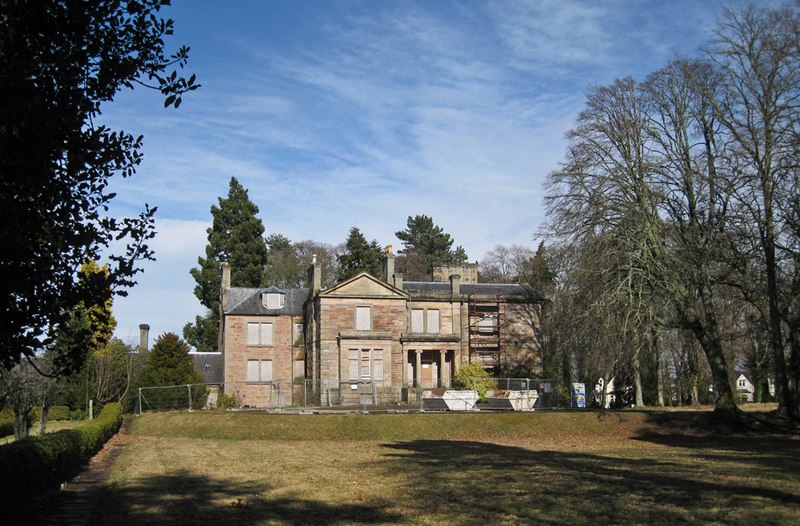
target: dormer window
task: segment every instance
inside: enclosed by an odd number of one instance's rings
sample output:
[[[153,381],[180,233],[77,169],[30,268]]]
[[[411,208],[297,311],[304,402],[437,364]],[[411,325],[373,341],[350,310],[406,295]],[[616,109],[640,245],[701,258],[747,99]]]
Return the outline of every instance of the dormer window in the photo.
[[[285,304],[285,292],[275,287],[271,287],[262,293],[262,304],[265,309],[282,309]]]

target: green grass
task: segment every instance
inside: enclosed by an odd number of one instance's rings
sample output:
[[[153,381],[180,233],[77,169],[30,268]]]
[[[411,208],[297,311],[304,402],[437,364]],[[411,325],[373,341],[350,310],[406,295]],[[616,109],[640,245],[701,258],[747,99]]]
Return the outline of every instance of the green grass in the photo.
[[[129,420],[125,447],[112,475],[112,485],[94,519],[94,524],[515,524],[670,524],[800,524],[800,441],[795,433],[732,433],[707,412],[628,412],[616,413],[288,415],[212,412],[150,414]]]

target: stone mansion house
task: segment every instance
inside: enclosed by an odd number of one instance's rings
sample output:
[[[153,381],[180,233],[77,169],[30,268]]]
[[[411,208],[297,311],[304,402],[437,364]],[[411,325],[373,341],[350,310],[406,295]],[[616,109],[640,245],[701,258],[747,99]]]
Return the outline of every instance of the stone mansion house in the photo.
[[[336,393],[340,400],[368,389],[379,389],[395,401],[409,401],[409,388],[451,387],[456,370],[464,363],[478,362],[498,376],[529,375],[539,372],[540,297],[526,285],[477,283],[477,265],[435,267],[432,282],[404,281],[402,275],[394,272],[394,256],[387,247],[380,280],[365,272],[322,290],[320,268],[315,258],[309,270],[309,288],[294,289],[264,288],[241,288],[232,286],[230,265],[222,265],[220,348],[224,365],[224,394],[237,396],[242,406],[269,407],[280,397],[280,405],[289,405],[298,396],[296,386],[311,385],[319,392]]]

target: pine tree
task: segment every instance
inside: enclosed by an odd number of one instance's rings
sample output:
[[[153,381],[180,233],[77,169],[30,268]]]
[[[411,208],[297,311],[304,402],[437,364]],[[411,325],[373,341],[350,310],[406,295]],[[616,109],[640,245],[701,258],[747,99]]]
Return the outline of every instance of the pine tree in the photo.
[[[454,241],[449,234],[445,233],[441,227],[435,225],[431,217],[424,215],[418,215],[414,217],[408,216],[406,230],[396,232],[395,236],[403,242],[404,248],[401,252],[403,256],[402,260],[398,262],[400,267],[409,279],[420,279],[431,276],[433,266],[437,264],[452,264],[465,263],[468,259],[463,247],[457,246],[454,250],[452,246]]]
[[[200,352],[215,351],[218,345],[219,311],[219,298],[221,283],[221,264],[227,260],[231,265],[232,285],[239,287],[260,287],[263,283],[264,269],[267,262],[267,248],[263,237],[264,229],[262,222],[256,215],[259,211],[258,207],[249,199],[247,190],[232,176],[227,198],[219,198],[219,207],[212,205],[211,212],[213,219],[212,225],[208,230],[208,243],[205,250],[206,258],[198,257],[198,267],[191,269],[190,273],[197,283],[194,292],[202,305],[209,310],[205,317],[197,316],[194,324],[188,323],[184,328],[184,338]]]
[[[352,227],[344,247],[344,253],[338,256],[339,270],[339,279],[344,280],[363,272],[369,273],[375,277],[380,277],[381,271],[381,262],[383,255],[383,250],[376,239],[369,243],[357,227]]]

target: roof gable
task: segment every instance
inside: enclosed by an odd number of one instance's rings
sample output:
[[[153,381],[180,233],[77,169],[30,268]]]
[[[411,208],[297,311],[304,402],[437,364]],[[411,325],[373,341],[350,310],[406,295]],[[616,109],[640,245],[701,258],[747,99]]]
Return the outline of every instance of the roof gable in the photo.
[[[407,297],[406,293],[382,281],[367,273],[361,273],[349,279],[339,283],[330,288],[320,292],[320,297],[343,296],[375,297],[377,296],[403,298]]]

